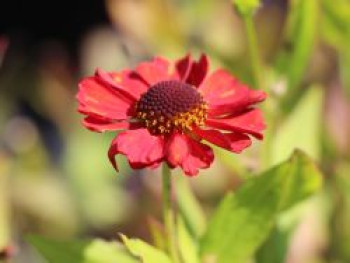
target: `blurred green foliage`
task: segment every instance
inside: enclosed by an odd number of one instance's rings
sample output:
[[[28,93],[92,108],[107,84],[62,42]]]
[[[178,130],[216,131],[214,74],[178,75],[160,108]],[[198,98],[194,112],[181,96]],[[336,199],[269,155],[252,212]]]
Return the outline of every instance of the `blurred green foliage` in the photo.
[[[9,262],[41,262],[41,258],[23,239],[29,232],[51,238],[35,237],[28,238],[49,262],[100,262],[102,254],[106,262],[140,262],[118,242],[92,241],[64,241],[83,237],[117,239],[118,231],[141,239],[123,239],[132,253],[151,261],[162,257],[168,260],[162,251],[163,229],[158,220],[161,206],[159,174],[146,171],[132,171],[123,157],[119,159],[121,171],[117,176],[107,160],[107,149],[114,134],[94,134],[81,127],[75,104],[76,84],[80,76],[92,74],[95,67],[117,70],[133,66],[143,59],[158,55],[175,58],[188,52],[196,54],[206,52],[211,59],[211,70],[223,66],[245,83],[255,85],[243,16],[253,16],[264,87],[270,95],[263,107],[268,125],[265,139],[241,155],[235,155],[216,148],[216,160],[214,166],[188,182],[181,179],[177,181],[178,193],[180,251],[185,263],[200,262],[199,250],[208,262],[232,262],[234,256],[238,263],[250,258],[259,263],[291,262],[304,263],[314,262],[345,263],[350,262],[350,196],[350,105],[350,0],[267,0],[263,1],[199,0],[188,1],[182,0],[107,0],[105,4],[111,24],[93,29],[78,43],[80,56],[78,73],[71,68],[69,55],[57,39],[38,44],[40,58],[34,58],[9,41],[8,49],[0,49],[0,252],[10,244],[18,248],[18,252]],[[301,153],[271,170],[271,166],[286,160],[296,148],[300,148],[320,166],[325,184],[319,190],[319,173],[310,159]],[[295,207],[282,212],[281,207],[285,208],[313,193],[317,195]],[[215,207],[227,192],[229,192],[217,212]],[[148,229],[147,221],[152,221],[153,232]],[[144,245],[154,237],[154,245]],[[182,176],[176,170],[174,177]]]

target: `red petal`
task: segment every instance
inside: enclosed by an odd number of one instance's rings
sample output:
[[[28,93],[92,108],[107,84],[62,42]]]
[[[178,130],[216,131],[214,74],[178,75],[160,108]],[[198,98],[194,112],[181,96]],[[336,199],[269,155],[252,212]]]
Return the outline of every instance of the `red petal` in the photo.
[[[257,91],[251,90],[246,86],[242,84],[236,79],[231,76],[230,73],[223,69],[219,69],[209,76],[199,88],[200,92],[204,96],[204,100],[209,104],[209,116],[217,116],[219,115],[230,114],[244,110],[246,107],[264,100],[266,98],[266,94],[262,91]]]
[[[199,171],[197,170],[204,168],[208,168],[213,161],[214,155],[212,149],[208,146],[194,140],[190,138],[187,135],[175,133],[170,139],[167,149],[167,155],[166,157],[169,165],[172,167],[180,166],[182,168],[186,175],[191,176],[197,175]]]
[[[207,74],[209,67],[209,65],[207,57],[205,54],[202,54],[198,62],[193,62],[192,65],[189,75],[186,81],[188,83],[194,86],[199,87],[200,85],[203,81]]]
[[[129,162],[132,167],[141,168],[152,166],[163,158],[164,154],[164,142],[163,138],[159,136],[155,136],[151,135],[147,129],[136,129],[134,130],[129,130],[122,132],[116,136],[112,143],[108,152],[108,156],[114,168],[118,171],[117,166],[115,159],[115,155],[120,154],[125,154]]]
[[[98,68],[95,74],[100,80],[102,82],[106,85],[110,85],[115,91],[121,94],[127,98],[132,101],[136,101],[139,99],[140,95],[141,94],[147,90],[147,86],[140,81],[137,81],[135,78],[134,81],[128,81],[131,71],[127,70],[119,73],[109,73],[103,70]]]
[[[95,116],[89,116],[85,118],[84,117],[83,124],[84,126],[89,129],[93,131],[99,132],[110,131],[120,130],[129,129],[132,124],[128,122],[115,122],[108,120],[101,119]],[[133,126],[135,125],[134,123]]]
[[[150,62],[143,62],[138,65],[135,71],[141,76],[143,80],[147,82],[150,86],[155,84],[158,82],[166,80],[174,79],[178,79],[172,70],[171,65],[170,67],[170,62],[163,58],[157,57]]]
[[[262,131],[266,128],[261,111],[258,109],[252,109],[237,116],[231,118],[215,119],[208,119],[206,122],[207,125],[215,128],[237,132],[250,134],[259,139],[262,139],[263,137]]]
[[[156,161],[152,163],[135,163],[137,162],[133,163],[129,162],[131,168],[136,169],[140,169],[147,168],[154,169],[158,168],[161,163],[161,161]]]
[[[199,136],[207,141],[216,145],[223,148],[236,153],[239,153],[244,149],[250,146],[251,144],[251,140],[248,135],[237,133],[223,133],[217,130],[204,130],[196,129],[194,132]]]
[[[175,62],[175,66],[179,75],[180,80],[186,81],[187,77],[188,78],[192,65],[192,59],[190,54],[189,54]]]
[[[108,86],[104,85],[95,77],[88,77],[79,82],[79,91],[77,97],[79,104],[78,111],[84,114],[89,115],[97,115],[104,118],[115,120],[123,120],[127,118],[131,115],[130,109],[133,102],[121,94],[117,92]]]
[[[181,164],[188,156],[189,152],[187,140],[186,136],[176,133],[174,133],[170,138],[167,147],[167,159],[169,166],[174,167],[181,165]]]
[[[140,96],[147,91],[149,87],[147,83],[145,83],[141,77],[136,72],[129,70],[124,70],[120,72],[114,72],[110,73],[115,82],[126,89],[127,90],[138,100]]]

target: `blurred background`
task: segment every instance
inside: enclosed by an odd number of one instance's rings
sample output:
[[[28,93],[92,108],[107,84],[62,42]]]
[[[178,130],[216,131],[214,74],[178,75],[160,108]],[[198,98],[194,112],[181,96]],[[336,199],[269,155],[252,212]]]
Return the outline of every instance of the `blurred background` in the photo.
[[[190,52],[196,57],[203,51],[210,57],[212,70],[218,67],[226,68],[245,83],[253,84],[244,23],[229,0],[145,0],[35,1],[14,0],[2,2],[0,10],[0,260],[12,256],[4,262],[42,262],[40,258],[26,242],[24,237],[30,232],[61,239],[96,237],[114,240],[119,232],[149,240],[148,223],[151,218],[160,218],[159,172],[131,171],[123,157],[118,157],[122,167],[120,174],[116,174],[106,157],[113,133],[99,134],[88,131],[80,124],[82,117],[77,113],[75,96],[79,79],[92,74],[97,66],[110,71],[135,66],[138,62],[159,55],[174,59]],[[266,107],[278,115],[266,138],[272,146],[268,163],[275,164],[287,158],[294,147],[302,148],[317,161],[325,176],[325,190],[308,203],[291,239],[285,261],[290,263],[317,262],[350,262],[350,43],[350,0],[264,0],[254,17],[256,23],[258,41],[265,69],[264,79],[270,95]],[[265,142],[255,142],[254,148],[238,156],[217,150],[217,157],[213,166],[189,182],[208,216],[225,192],[237,188],[245,177],[265,169],[259,149]],[[181,176],[178,170],[174,176]]]

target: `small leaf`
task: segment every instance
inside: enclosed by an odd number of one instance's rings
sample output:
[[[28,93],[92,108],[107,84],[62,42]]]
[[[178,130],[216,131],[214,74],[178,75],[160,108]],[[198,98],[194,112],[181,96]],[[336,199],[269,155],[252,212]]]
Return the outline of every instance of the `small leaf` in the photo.
[[[101,240],[79,241],[70,241],[66,242],[60,241],[56,241],[42,237],[31,235],[27,239],[44,257],[49,263],[101,263],[99,262],[108,263],[137,263],[139,261],[132,257],[122,245],[116,242],[106,242]]]
[[[139,257],[142,261],[144,263],[171,263],[171,261],[167,255],[162,251],[139,239],[134,238],[130,239],[124,235],[120,234],[121,238],[122,238],[123,242],[129,251],[135,256]]]
[[[236,194],[230,193],[223,200],[209,225],[207,232],[201,242],[201,254],[204,262],[219,263],[244,262],[251,256],[268,236],[275,222],[277,216],[281,211],[289,208],[297,202],[305,198],[320,189],[321,183],[321,175],[310,158],[300,151],[296,151],[289,160],[269,170],[258,177],[250,179],[238,190]]]

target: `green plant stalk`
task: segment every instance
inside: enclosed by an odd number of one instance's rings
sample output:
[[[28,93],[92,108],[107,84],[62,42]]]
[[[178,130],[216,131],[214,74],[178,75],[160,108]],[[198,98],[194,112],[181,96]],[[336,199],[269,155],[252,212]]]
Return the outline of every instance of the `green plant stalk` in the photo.
[[[201,207],[192,190],[187,177],[185,176],[178,176],[176,182],[176,188],[182,190],[177,193],[177,202],[179,210],[182,216],[192,235],[198,238],[204,234],[206,227],[206,219],[203,211]]]
[[[167,164],[163,164],[162,177],[162,189],[163,213],[163,217],[166,233],[167,244],[167,248],[171,258],[174,263],[180,263],[180,261],[177,246],[177,242],[175,222],[175,217],[171,197],[171,173],[169,168]]]
[[[246,34],[252,70],[254,83],[255,88],[261,90],[267,91],[264,80],[263,75],[263,66],[259,49],[256,34],[253,18],[253,13],[248,13],[246,14],[242,14],[243,19],[245,24]],[[262,154],[261,165],[262,169],[266,169],[270,166],[271,162],[271,145],[273,134],[274,129],[275,113],[271,108],[269,102],[264,102],[263,109],[267,117],[267,121],[268,129],[265,134],[265,138],[262,147]]]
[[[265,90],[263,78],[263,71],[261,58],[258,46],[256,34],[256,30],[255,29],[252,15],[248,14],[244,14],[243,18],[245,25],[246,34],[251,64],[254,83],[254,89],[256,89]]]

